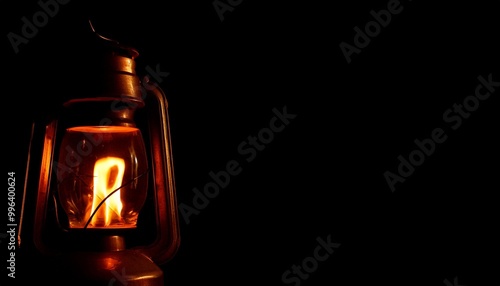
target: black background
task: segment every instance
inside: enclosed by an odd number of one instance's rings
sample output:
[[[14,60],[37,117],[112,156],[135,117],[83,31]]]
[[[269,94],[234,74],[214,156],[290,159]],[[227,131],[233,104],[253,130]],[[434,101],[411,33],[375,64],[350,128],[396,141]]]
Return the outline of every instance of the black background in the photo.
[[[354,27],[363,28],[372,18],[369,11],[386,9],[388,1],[346,1],[331,3],[316,1],[243,1],[220,19],[211,1],[133,1],[74,1],[60,6],[59,12],[15,53],[5,35],[3,43],[3,92],[5,171],[16,171],[18,191],[22,186],[31,120],[58,103],[77,68],[75,61],[87,52],[72,41],[84,18],[91,17],[103,34],[139,49],[138,73],[143,74],[146,66],[156,67],[170,74],[159,84],[168,96],[178,203],[192,204],[193,188],[201,188],[210,181],[209,172],[223,170],[230,159],[241,162],[242,170],[216,198],[187,224],[180,216],[182,242],[177,255],[163,267],[168,285],[195,285],[199,284],[288,285],[281,279],[284,272],[313,254],[319,236],[342,245],[300,285],[443,285],[457,277],[459,284],[488,286],[499,284],[498,188],[498,89],[454,131],[442,119],[444,112],[474,92],[480,75],[500,82],[499,59],[498,12],[491,1],[472,1],[437,3],[429,1],[401,1],[403,10],[348,63],[339,46],[342,41],[353,45]],[[416,148],[414,140],[428,138],[434,128],[442,128],[448,137],[393,193],[384,178],[384,171],[397,172],[399,154],[405,157]],[[269,125],[273,108],[281,110],[286,106],[288,112],[298,116],[247,164],[236,146]],[[30,17],[41,8],[35,1],[19,3],[2,3],[3,35],[11,32],[21,34],[22,16]],[[19,276],[30,272],[25,269],[18,269]],[[55,270],[41,280],[58,274]]]

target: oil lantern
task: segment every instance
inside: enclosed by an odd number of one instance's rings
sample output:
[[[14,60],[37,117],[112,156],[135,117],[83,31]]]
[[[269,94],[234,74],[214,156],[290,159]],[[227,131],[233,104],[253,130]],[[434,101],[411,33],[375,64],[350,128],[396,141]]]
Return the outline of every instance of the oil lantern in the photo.
[[[21,251],[32,254],[33,267],[43,269],[36,279],[68,285],[165,285],[165,276],[160,266],[170,260],[176,253],[180,240],[167,99],[161,88],[147,77],[140,78],[136,72],[136,58],[140,55],[135,49],[103,36],[89,22],[88,30],[91,59],[87,63],[90,71],[79,84],[62,95],[61,104],[45,116],[34,121],[32,127],[19,234]]]

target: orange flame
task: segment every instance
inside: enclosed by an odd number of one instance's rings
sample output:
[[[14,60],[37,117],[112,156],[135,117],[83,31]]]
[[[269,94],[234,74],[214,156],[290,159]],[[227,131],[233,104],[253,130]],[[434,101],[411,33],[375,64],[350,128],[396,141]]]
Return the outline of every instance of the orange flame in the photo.
[[[93,200],[91,213],[93,213],[101,202],[105,200],[103,204],[99,208],[92,219],[91,224],[95,227],[109,227],[113,222],[117,222],[121,221],[121,216],[122,204],[120,196],[120,190],[116,191],[109,198],[105,199],[110,193],[121,187],[125,168],[125,164],[123,159],[115,157],[107,157],[97,160],[94,167],[93,194]]]

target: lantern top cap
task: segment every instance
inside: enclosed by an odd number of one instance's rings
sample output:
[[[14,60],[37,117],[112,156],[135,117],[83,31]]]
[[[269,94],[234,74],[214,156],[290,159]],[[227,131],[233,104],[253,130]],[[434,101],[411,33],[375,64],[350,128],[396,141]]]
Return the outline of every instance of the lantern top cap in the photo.
[[[139,54],[137,50],[121,43],[111,38],[106,37],[97,32],[91,20],[87,20],[88,25],[84,25],[84,31],[79,30],[77,41],[86,52],[85,54],[75,57],[72,66],[76,72],[71,78],[71,83],[79,88],[72,88],[71,92],[64,98],[63,105],[67,107],[76,103],[87,102],[105,102],[112,101],[132,102],[128,106],[140,107],[144,106],[143,93],[140,79],[136,73],[136,64],[135,60]]]

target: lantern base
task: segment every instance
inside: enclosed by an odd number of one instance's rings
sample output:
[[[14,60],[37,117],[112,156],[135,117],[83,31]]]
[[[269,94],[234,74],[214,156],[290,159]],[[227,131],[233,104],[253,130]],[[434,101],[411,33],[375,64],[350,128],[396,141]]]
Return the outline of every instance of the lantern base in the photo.
[[[90,252],[77,252],[66,255],[63,263],[64,267],[70,268],[65,272],[69,275],[64,279],[67,285],[108,285],[147,286],[164,286],[163,272],[153,261],[138,251],[130,250],[122,250],[120,251]]]

